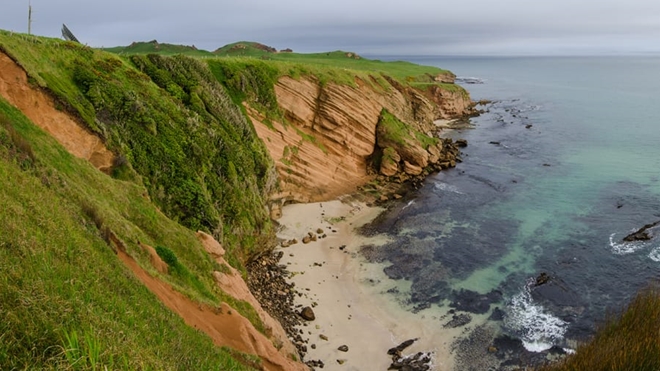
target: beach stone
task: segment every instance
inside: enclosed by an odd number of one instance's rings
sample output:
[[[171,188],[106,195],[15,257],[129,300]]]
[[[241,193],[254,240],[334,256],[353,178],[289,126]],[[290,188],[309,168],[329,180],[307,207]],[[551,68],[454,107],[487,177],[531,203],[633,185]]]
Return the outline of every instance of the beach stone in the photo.
[[[411,371],[427,371],[431,369],[431,356],[429,353],[420,352],[406,357],[401,357],[395,356],[392,363],[388,369],[402,370]]]
[[[302,240],[303,244],[307,244],[311,242],[312,241],[311,237],[307,236],[304,236]]]
[[[345,359],[337,359],[337,363],[341,365],[342,365],[348,361]]]
[[[321,339],[327,341],[329,340],[327,336],[323,334],[320,334],[319,337]]]
[[[304,307],[300,313],[300,316],[304,319],[308,321],[312,321],[315,320],[315,315],[311,307],[307,306],[308,307]]]
[[[388,355],[400,355],[401,352],[410,346],[416,341],[419,339],[417,338],[413,339],[410,339],[403,342],[397,346],[393,348],[390,348],[387,352]]]
[[[317,234],[323,234],[324,232],[325,231],[321,228],[318,228],[316,231]]]
[[[456,139],[455,142],[454,142],[457,147],[467,147],[468,143],[466,139]]]
[[[342,346],[338,347],[338,350],[344,352],[348,352],[349,349],[347,345],[340,345]]]

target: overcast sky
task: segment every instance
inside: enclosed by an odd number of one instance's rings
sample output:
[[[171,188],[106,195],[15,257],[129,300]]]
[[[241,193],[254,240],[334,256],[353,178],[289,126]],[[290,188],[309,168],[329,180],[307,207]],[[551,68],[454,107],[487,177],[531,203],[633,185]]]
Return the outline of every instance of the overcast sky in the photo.
[[[65,23],[80,41],[93,47],[127,45],[134,41],[147,41],[156,39],[160,42],[194,45],[202,49],[213,50],[225,44],[241,40],[258,41],[279,49],[291,48],[299,52],[316,52],[340,49],[365,54],[396,55],[456,55],[477,54],[520,55],[660,53],[660,0],[471,0],[467,1],[425,0],[276,0],[219,0],[31,0],[33,15],[32,34],[59,37],[61,24]],[[0,29],[27,32],[28,0],[0,0]]]

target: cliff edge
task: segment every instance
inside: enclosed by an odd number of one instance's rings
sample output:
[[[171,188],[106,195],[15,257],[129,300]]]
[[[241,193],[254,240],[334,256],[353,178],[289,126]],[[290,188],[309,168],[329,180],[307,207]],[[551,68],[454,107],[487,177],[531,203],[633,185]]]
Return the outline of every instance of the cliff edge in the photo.
[[[312,75],[299,78],[283,76],[278,79],[274,87],[278,103],[283,113],[283,120],[269,120],[248,102],[246,108],[256,130],[275,162],[280,178],[280,192],[273,195],[273,199],[285,202],[312,202],[332,199],[340,195],[353,192],[360,186],[372,180],[377,173],[387,176],[399,174],[418,175],[428,166],[439,162],[452,163],[445,155],[448,149],[441,141],[432,139],[435,120],[460,118],[471,115],[473,106],[468,94],[460,87],[448,83],[432,84],[424,90],[403,85],[388,77],[385,86],[356,77],[354,84],[322,83]],[[399,129],[407,133],[388,133],[387,126],[393,119],[403,124]],[[383,150],[387,151],[386,163],[380,166]],[[393,135],[404,135],[406,139],[393,139]]]

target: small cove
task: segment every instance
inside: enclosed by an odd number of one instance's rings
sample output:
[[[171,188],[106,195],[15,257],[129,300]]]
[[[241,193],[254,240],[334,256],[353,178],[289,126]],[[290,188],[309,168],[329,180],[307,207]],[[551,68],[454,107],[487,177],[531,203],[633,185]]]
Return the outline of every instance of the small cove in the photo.
[[[382,265],[385,274],[401,283],[395,288],[383,288],[380,293],[421,316],[444,318],[457,312],[490,317],[481,328],[495,329],[485,344],[493,347],[492,362],[504,370],[508,357],[498,358],[499,351],[516,342],[515,351],[527,358],[521,363],[534,363],[537,350],[569,349],[593,333],[595,324],[610,311],[619,311],[637,291],[660,277],[660,239],[621,245],[621,239],[633,230],[660,218],[660,109],[653,100],[660,87],[656,58],[630,57],[548,58],[407,58],[411,62],[441,66],[461,76],[477,77],[485,83],[465,85],[474,100],[486,99],[493,102],[479,107],[485,113],[471,120],[473,128],[445,132],[447,136],[467,139],[470,145],[463,150],[463,161],[456,168],[430,176],[421,189],[394,205],[364,231],[368,234],[386,234],[393,240],[385,245],[363,248],[367,259]],[[539,290],[534,287],[541,272],[551,276],[552,283]],[[478,321],[466,326],[465,339],[479,332]],[[456,353],[460,363],[462,352],[471,351],[457,342]]]

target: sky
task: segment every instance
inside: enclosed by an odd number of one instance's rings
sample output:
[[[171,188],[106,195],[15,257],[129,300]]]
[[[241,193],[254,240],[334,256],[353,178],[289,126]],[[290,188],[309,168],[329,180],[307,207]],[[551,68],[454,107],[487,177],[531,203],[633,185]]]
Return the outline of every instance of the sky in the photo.
[[[112,0],[0,0],[0,29],[27,33],[28,25],[28,5],[32,6],[32,34],[59,37],[61,26],[64,22],[82,43],[95,47],[127,45],[134,41],[157,40],[162,43],[190,45],[211,51],[226,44],[238,41],[257,41],[279,49],[290,48],[297,52],[350,51],[365,55],[527,55],[660,54],[660,0],[477,0],[463,1],[431,0],[280,0],[276,1],[256,0]]]

